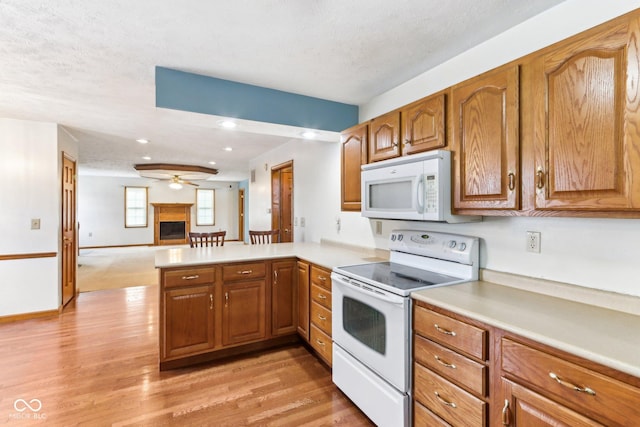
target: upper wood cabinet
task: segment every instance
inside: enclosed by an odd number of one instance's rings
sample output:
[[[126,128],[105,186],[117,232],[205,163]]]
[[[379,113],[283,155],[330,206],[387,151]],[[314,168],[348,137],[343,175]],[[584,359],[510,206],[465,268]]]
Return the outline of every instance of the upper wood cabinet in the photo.
[[[456,210],[473,209],[520,209],[520,193],[519,86],[519,69],[517,65],[510,65],[482,75],[456,86],[452,90],[452,150],[454,154],[453,176],[454,196],[453,205]]]
[[[622,211],[640,208],[640,55],[640,19],[636,13],[567,40],[539,56],[532,64],[530,85],[534,96],[538,96],[533,103],[533,138],[534,148],[533,181],[530,185],[535,186],[535,209],[562,210]]]
[[[441,148],[446,146],[445,103],[445,94],[441,93],[415,102],[402,108],[400,113],[401,117],[402,141],[402,155],[409,155],[429,150]]]
[[[361,211],[361,165],[367,163],[368,124],[361,124],[341,132],[341,210],[346,211]]]
[[[400,155],[400,111],[393,111],[371,120],[369,124],[369,162],[373,162],[396,157]]]

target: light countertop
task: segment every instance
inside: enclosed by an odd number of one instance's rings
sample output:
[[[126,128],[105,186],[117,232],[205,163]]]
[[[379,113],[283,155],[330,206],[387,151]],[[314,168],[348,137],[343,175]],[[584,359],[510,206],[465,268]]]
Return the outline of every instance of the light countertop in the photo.
[[[452,286],[433,288],[412,293],[413,298],[483,322],[601,364],[635,376],[640,377],[640,316],[600,307],[483,281],[475,281]]]
[[[386,260],[376,256],[375,250],[364,248],[360,249],[330,244],[310,243],[283,243],[260,245],[231,244],[220,247],[191,248],[187,247],[170,248],[156,251],[155,260],[155,268],[165,268],[191,266],[220,263],[296,257],[329,269],[339,266]]]

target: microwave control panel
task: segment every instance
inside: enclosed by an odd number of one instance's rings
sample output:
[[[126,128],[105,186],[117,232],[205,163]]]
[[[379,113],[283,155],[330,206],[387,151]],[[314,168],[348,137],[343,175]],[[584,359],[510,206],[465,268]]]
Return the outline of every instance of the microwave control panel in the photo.
[[[425,206],[424,204],[425,213],[438,213],[438,194],[439,192],[437,174],[430,174],[428,175],[424,175],[423,180],[424,178]]]

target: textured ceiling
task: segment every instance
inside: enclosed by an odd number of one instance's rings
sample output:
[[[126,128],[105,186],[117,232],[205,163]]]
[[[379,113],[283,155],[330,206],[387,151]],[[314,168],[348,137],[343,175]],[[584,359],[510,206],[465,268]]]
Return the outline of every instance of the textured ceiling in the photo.
[[[244,121],[236,131],[219,129],[217,117],[155,108],[154,69],[155,65],[352,104],[360,104],[558,3],[563,0],[393,0],[235,0],[223,1],[183,0],[179,2],[163,0],[56,1],[0,0],[0,117],[61,123],[80,143],[79,173],[136,176],[133,164],[143,162],[140,156],[149,155],[153,162],[187,163],[208,166],[207,161],[216,161],[220,180],[245,179],[248,175],[248,159],[300,136],[301,129]],[[143,146],[133,141],[143,136],[152,142]],[[321,139],[335,139],[337,135],[323,132]],[[231,153],[223,150],[226,145],[235,148]]]

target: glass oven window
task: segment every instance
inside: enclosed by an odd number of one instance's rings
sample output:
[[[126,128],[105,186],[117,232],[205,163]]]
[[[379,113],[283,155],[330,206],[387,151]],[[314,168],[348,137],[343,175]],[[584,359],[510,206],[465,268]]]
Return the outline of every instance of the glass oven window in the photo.
[[[386,324],[385,315],[381,312],[370,306],[358,300],[345,296],[343,299],[343,329],[353,337],[371,349],[383,355],[386,353]]]

